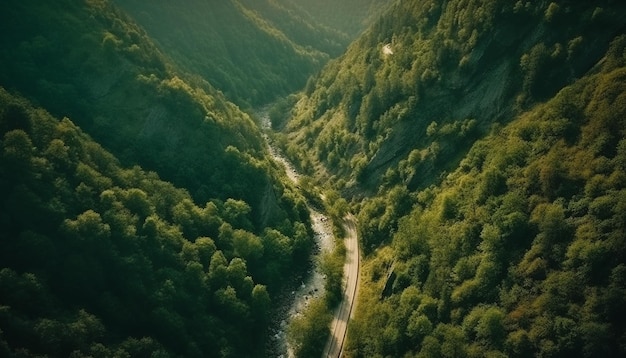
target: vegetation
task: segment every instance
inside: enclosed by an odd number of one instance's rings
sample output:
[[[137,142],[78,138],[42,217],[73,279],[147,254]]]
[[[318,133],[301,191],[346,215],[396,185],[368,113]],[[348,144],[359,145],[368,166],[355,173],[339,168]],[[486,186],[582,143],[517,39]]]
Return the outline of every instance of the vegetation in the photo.
[[[331,315],[324,299],[318,298],[312,300],[303,312],[301,316],[295,317],[289,327],[288,334],[288,338],[294,350],[294,354],[298,357],[305,357],[309,358],[318,357],[322,355],[329,334],[329,330],[332,319]]]
[[[96,356],[186,356],[263,356],[274,295],[285,286],[286,278],[303,272],[313,244],[308,214],[304,200],[271,160],[256,124],[206,81],[180,71],[133,20],[107,0],[45,2],[32,0],[3,2],[0,6],[0,42],[4,50],[0,53],[0,221],[4,227],[0,235],[0,356]],[[248,337],[249,345],[239,345],[240,337]]]
[[[321,69],[328,59],[340,55],[356,35],[354,31],[344,32],[345,21],[337,21],[337,17],[348,17],[362,29],[364,19],[368,16],[366,0],[354,0],[339,9],[329,4],[314,2],[299,4],[290,0],[244,0],[213,2],[195,0],[182,5],[169,1],[152,1],[149,7],[141,0],[115,0],[118,4],[131,14],[175,61],[189,71],[201,75],[233,101],[244,108],[265,104],[302,88],[310,76]],[[319,8],[331,13],[323,15],[322,19],[330,17],[336,21],[325,22],[310,14]]]
[[[624,166],[626,75],[625,36],[614,41],[603,64],[583,79],[560,91],[553,99],[522,114],[509,124],[476,143],[457,169],[447,176],[441,185],[418,192],[411,212],[400,219],[391,243],[368,260],[357,322],[352,326],[350,348],[351,356],[483,356],[487,353],[494,356],[621,356],[625,354],[626,327],[621,319],[626,301],[626,282],[623,277],[626,249],[623,208],[626,203],[626,171]],[[389,267],[393,267],[391,279],[386,281]],[[365,238],[373,233],[363,232]]]
[[[314,80],[308,83],[300,101],[293,109],[292,118],[286,128],[288,146],[284,151],[303,165],[322,164],[312,168],[302,167],[326,178],[334,175],[346,185],[339,185],[349,196],[354,190],[374,195],[382,185],[389,188],[402,183],[411,191],[424,189],[457,166],[474,141],[490,131],[492,124],[510,121],[515,114],[553,96],[564,86],[581,77],[604,55],[611,40],[624,24],[619,15],[624,8],[611,2],[588,4],[570,2],[548,12],[549,4],[539,3],[484,0],[467,2],[399,1],[350,46],[342,57],[330,63]],[[389,45],[392,54],[383,53],[384,45]]]
[[[347,37],[351,39],[367,28],[386,7],[390,5],[393,1],[385,0],[346,0],[339,2],[328,0],[319,0],[314,2],[303,0],[283,1],[288,4],[290,2],[296,5],[307,13],[317,22],[339,31]]]
[[[161,0],[153,2],[148,7],[143,1],[127,0],[119,0],[118,3],[145,27],[149,34],[159,42],[160,46],[187,70],[201,75],[225,94],[228,98],[245,107],[256,106],[266,103],[281,95],[286,95],[302,86],[311,73],[320,69],[329,57],[326,53],[304,44],[295,43],[290,37],[251,9],[238,1],[228,1],[212,2],[197,0],[189,2],[184,5]],[[322,33],[329,41],[333,40],[333,34]],[[295,26],[290,29],[295,31],[301,27]],[[294,22],[294,16],[286,18]]]
[[[115,158],[83,133],[69,119],[55,120],[49,114],[2,90],[0,94],[0,127],[2,131],[0,166],[3,229],[0,238],[0,319],[2,355],[99,356],[141,355],[176,356],[261,356],[269,317],[270,293],[278,289],[283,278],[307,257],[312,239],[305,222],[284,222],[280,228],[266,228],[260,235],[254,232],[248,203],[238,200],[212,200],[198,207],[186,191],[161,180],[157,174],[137,167],[123,169]],[[238,345],[241,336],[249,337],[250,345]]]
[[[308,260],[313,244],[305,198],[325,208],[336,225],[347,212],[355,212],[364,261],[355,320],[350,325],[345,354],[351,357],[521,357],[626,356],[626,170],[626,6],[619,2],[467,0],[425,1],[346,0],[337,5],[329,1],[277,0],[190,1],[184,7],[160,0],[147,4],[133,0],[7,0],[0,4],[0,254],[0,356],[15,357],[231,357],[264,356],[273,298]],[[288,333],[298,356],[319,356],[332,318],[327,312],[339,301],[345,247],[339,245],[320,262],[327,277],[326,295],[295,320]],[[275,140],[306,176],[296,189],[271,159],[256,124],[230,100],[247,109],[277,99],[269,112],[273,128],[283,131]],[[371,24],[335,61],[350,40],[366,27]]]
[[[625,44],[623,6],[608,1],[591,4],[564,2],[484,1],[434,2],[399,1],[358,39],[341,58],[331,62],[303,91],[284,130],[283,149],[321,184],[330,180],[358,214],[360,239],[366,255],[356,319],[351,325],[346,355],[355,357],[592,356],[624,356],[626,333],[621,317],[623,313],[626,285],[622,275],[626,261],[622,211],[626,178],[621,156],[624,139],[624,95]]]
[[[287,331],[287,337],[296,357],[318,357],[322,355],[329,336],[334,311],[340,303],[343,295],[343,282],[344,264],[346,256],[346,249],[342,236],[335,235],[334,246],[332,251],[323,252],[318,263],[325,278],[324,289],[324,296],[313,298],[302,312],[292,319]]]
[[[138,165],[145,169],[157,172],[162,178],[188,190],[196,203],[202,204],[214,198],[224,201],[230,198],[246,201],[251,206],[253,223],[258,231],[267,225],[277,225],[290,215],[288,196],[283,196],[283,184],[279,183],[275,169],[269,161],[260,133],[254,122],[208,83],[178,70],[167,57],[160,52],[145,32],[120,10],[107,1],[72,1],[48,2],[30,0],[4,2],[0,16],[5,30],[0,35],[0,42],[5,49],[0,56],[0,62],[5,64],[0,72],[0,82],[5,88],[28,97],[58,117],[68,116],[127,166]]]
[[[329,336],[331,324],[335,310],[342,300],[344,289],[344,265],[346,258],[346,247],[344,243],[345,234],[343,225],[348,208],[346,200],[340,197],[338,191],[328,191],[321,195],[318,188],[312,186],[309,178],[304,176],[299,179],[299,187],[308,200],[308,204],[325,213],[332,223],[332,227],[334,239],[331,250],[324,250],[318,255],[316,264],[324,276],[324,292],[322,296],[310,300],[304,310],[292,319],[287,329],[287,339],[296,357],[318,357],[322,355]]]

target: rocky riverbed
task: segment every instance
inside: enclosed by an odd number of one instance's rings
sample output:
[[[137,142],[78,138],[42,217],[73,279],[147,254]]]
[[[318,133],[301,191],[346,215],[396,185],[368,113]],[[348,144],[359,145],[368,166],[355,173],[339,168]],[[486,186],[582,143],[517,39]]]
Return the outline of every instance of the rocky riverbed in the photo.
[[[308,305],[312,299],[320,297],[324,294],[325,276],[321,271],[319,265],[319,259],[322,253],[332,251],[334,240],[332,225],[328,217],[309,206],[310,215],[316,246],[312,256],[309,269],[303,277],[287,285],[288,288],[277,297],[271,298],[276,305],[274,318],[270,328],[270,342],[268,342],[268,355],[279,357],[292,357],[293,353],[289,347],[286,337],[287,328],[291,320],[299,315]],[[284,166],[288,177],[297,185],[300,179],[300,175],[294,167],[278,148],[273,145],[269,136],[264,135],[273,159]],[[270,118],[267,113],[267,107],[256,112],[257,117],[263,130],[271,130]]]

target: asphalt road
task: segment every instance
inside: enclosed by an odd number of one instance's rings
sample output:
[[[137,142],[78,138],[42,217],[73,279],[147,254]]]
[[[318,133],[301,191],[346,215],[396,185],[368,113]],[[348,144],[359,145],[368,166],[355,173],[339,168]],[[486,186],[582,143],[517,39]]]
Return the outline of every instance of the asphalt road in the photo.
[[[325,347],[322,357],[328,357],[337,358],[342,355],[349,320],[352,316],[358,290],[358,282],[360,266],[360,255],[358,247],[358,242],[356,224],[356,220],[351,213],[344,218],[344,228],[346,231],[346,237],[344,242],[346,247],[346,260],[344,264],[344,278],[345,286],[342,300],[339,306],[336,310],[331,325],[331,334]]]

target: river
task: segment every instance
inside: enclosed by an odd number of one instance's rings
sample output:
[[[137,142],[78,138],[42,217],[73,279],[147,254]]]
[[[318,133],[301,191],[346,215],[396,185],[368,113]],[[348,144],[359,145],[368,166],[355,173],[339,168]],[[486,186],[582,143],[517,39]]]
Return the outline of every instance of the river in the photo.
[[[280,296],[272,299],[278,303],[270,329],[270,340],[267,351],[271,355],[279,357],[294,357],[293,352],[289,346],[286,337],[286,330],[291,320],[300,315],[312,299],[321,297],[324,293],[325,277],[321,271],[318,264],[321,253],[332,250],[334,243],[334,236],[330,219],[325,215],[309,206],[309,210],[312,226],[315,236],[316,248],[311,259],[311,268],[301,282],[296,284]],[[268,112],[268,106],[256,111],[255,115],[264,133],[263,137],[268,145],[270,153],[274,160],[283,165],[290,180],[297,186],[301,176],[292,164],[273,143],[267,132],[271,130],[271,124]]]

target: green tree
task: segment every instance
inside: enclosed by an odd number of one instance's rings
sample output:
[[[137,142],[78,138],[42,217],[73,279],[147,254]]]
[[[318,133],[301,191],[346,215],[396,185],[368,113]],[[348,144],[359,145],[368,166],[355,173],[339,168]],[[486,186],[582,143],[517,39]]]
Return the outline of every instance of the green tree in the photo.
[[[302,315],[293,319],[288,329],[287,334],[288,339],[294,349],[294,353],[299,357],[318,357],[322,352],[328,336],[331,319],[332,317],[328,311],[323,300],[313,300]]]

